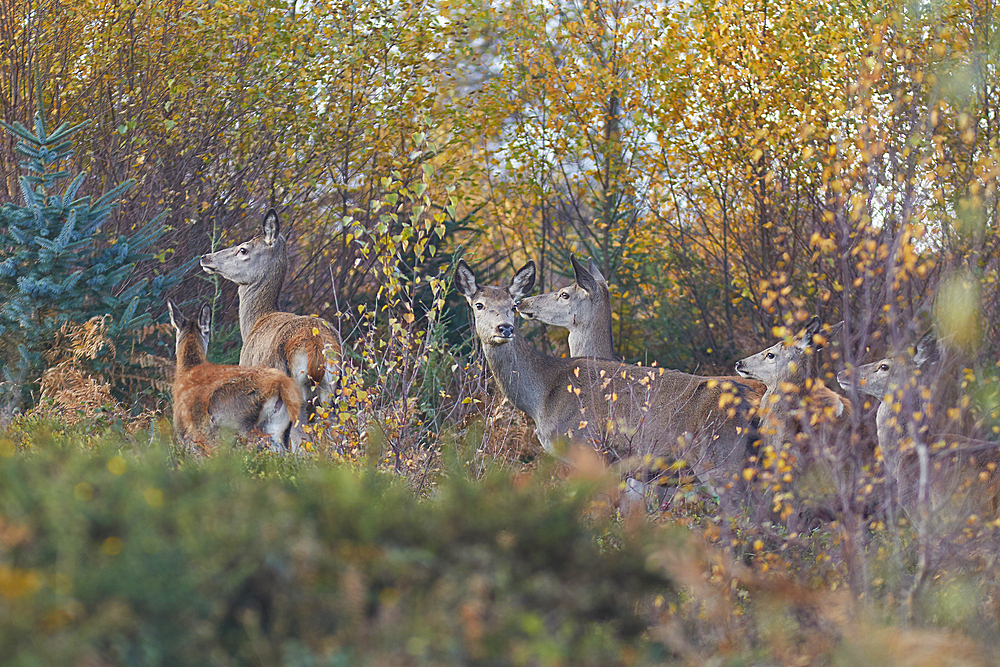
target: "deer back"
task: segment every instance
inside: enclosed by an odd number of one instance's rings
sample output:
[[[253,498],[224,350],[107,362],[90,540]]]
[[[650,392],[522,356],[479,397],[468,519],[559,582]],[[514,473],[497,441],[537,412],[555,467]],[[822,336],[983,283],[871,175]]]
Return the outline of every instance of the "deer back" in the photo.
[[[283,409],[292,421],[296,418],[301,407],[301,393],[290,377],[274,369],[233,366],[205,363],[187,370],[176,378],[174,385],[174,414],[175,430],[182,436],[199,434],[211,439],[217,437],[221,429],[230,429],[244,436],[256,428],[261,428],[274,411]]]
[[[296,366],[305,368],[310,380],[314,383],[322,382],[326,368],[325,350],[329,346],[338,357],[341,349],[338,339],[329,323],[317,317],[303,316],[282,312],[272,312],[258,319],[255,326],[244,341],[240,356],[240,366],[265,366],[277,369],[291,375],[291,369]]]
[[[640,367],[592,358],[577,358],[561,375],[539,428],[548,431],[549,440],[563,435],[588,441],[614,461],[649,455],[684,459],[701,478],[711,479],[738,472],[746,463],[752,401],[749,390],[739,383],[702,377],[657,367]]]

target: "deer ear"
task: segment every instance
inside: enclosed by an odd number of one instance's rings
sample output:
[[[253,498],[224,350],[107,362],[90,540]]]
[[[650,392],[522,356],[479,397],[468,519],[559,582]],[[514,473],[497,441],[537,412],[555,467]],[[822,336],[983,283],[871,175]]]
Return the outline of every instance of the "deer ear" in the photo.
[[[588,270],[592,275],[597,282],[600,283],[608,284],[607,279],[603,275],[598,266],[594,261],[593,258],[588,258]]]
[[[940,353],[936,337],[932,329],[924,334],[918,342],[917,342],[913,359],[914,364],[921,368],[928,364],[937,362],[940,357]]]
[[[844,320],[829,326],[827,332],[822,332],[822,336],[825,343],[813,345],[817,350],[822,349],[827,343],[831,342],[836,335],[844,326]],[[815,338],[814,339],[814,343],[816,343]]]
[[[201,310],[198,323],[200,328],[207,338],[211,328],[211,307],[206,303]]]
[[[571,255],[571,262],[574,269],[576,282],[583,289],[587,292],[592,295],[597,293],[599,289],[599,285],[590,271],[586,268],[576,259],[574,255]]]
[[[167,302],[169,318],[173,327],[178,331],[186,324],[187,320],[179,308],[172,303],[169,299]]]
[[[474,273],[464,259],[460,259],[456,267],[455,276],[455,282],[458,292],[462,295],[471,300],[479,290]]]
[[[814,316],[806,325],[800,333],[795,343],[797,347],[804,350],[811,347],[813,343],[813,336],[821,330],[821,321],[818,316]]]
[[[535,266],[533,260],[529,260],[524,266],[515,273],[507,289],[508,294],[516,301],[518,301],[529,294],[533,288],[536,276]]]
[[[277,239],[280,233],[280,223],[278,215],[274,209],[270,209],[265,216],[263,222],[263,232],[264,242],[269,246],[273,245]]]

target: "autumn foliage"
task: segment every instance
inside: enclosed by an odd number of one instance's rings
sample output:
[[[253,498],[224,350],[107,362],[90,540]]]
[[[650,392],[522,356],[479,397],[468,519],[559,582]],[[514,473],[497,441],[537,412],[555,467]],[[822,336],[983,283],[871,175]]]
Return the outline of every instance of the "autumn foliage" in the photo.
[[[339,397],[312,431],[307,466],[369,466],[406,478],[411,493],[423,498],[457,470],[476,480],[497,466],[515,477],[545,461],[523,416],[501,402],[470,339],[469,315],[448,282],[453,264],[463,256],[487,285],[505,281],[530,258],[536,262],[542,292],[571,280],[569,256],[592,257],[611,285],[615,350],[626,360],[708,375],[731,375],[736,361],[795,335],[812,316],[844,328],[810,358],[809,381],[839,392],[854,408],[826,446],[836,448],[819,481],[799,479],[788,451],[761,449],[745,481],[755,484],[763,506],[728,515],[714,493],[678,478],[650,509],[649,523],[686,528],[696,541],[658,553],[660,570],[685,592],[676,599],[635,597],[648,640],[692,665],[715,655],[772,656],[783,663],[846,660],[890,647],[903,663],[915,645],[960,656],[977,642],[996,648],[997,463],[990,458],[1000,437],[1000,80],[994,0],[900,3],[692,0],[676,3],[517,0],[492,4],[413,0],[396,3],[151,0],[0,0],[0,121],[32,127],[39,111],[51,128],[87,122],[61,168],[86,175],[79,196],[117,195],[94,252],[161,219],[165,229],[123,285],[172,274],[197,256],[249,237],[271,206],[282,215],[292,257],[281,306],[330,320],[343,338],[346,361]],[[51,418],[85,439],[131,412],[154,424],[171,409],[163,380],[172,362],[171,337],[153,324],[133,333],[92,317],[90,301],[78,321],[65,323],[29,390],[7,436],[17,457],[38,455],[26,434]],[[884,358],[908,359],[927,330],[939,341],[940,355],[889,402],[900,451],[878,449],[881,398],[839,384],[835,375]],[[208,301],[215,317],[212,361],[236,362],[238,345],[235,287],[191,270],[164,295],[183,305]],[[23,203],[15,135],[0,136],[0,200]],[[137,360],[127,382],[97,372],[82,349],[95,340]],[[790,529],[787,519],[819,485],[836,508]],[[0,526],[0,592],[26,569]],[[564,333],[524,324],[532,345],[565,354]],[[868,630],[876,617],[903,623],[874,648]],[[617,482],[596,474],[597,505],[613,496]],[[597,535],[603,551],[619,548],[619,538]]]

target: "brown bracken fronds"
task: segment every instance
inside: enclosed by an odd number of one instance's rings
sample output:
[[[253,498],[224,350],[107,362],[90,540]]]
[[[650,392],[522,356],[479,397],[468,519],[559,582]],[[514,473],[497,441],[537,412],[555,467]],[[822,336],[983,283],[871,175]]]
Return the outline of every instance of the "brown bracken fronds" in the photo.
[[[84,361],[96,359],[99,353],[106,351],[114,356],[114,344],[107,335],[108,316],[92,317],[82,325],[66,323],[59,331],[53,346],[45,356],[49,366],[40,380],[42,398],[50,401],[40,403],[32,412],[36,414],[43,412],[48,416],[60,418],[71,426],[83,419],[91,419],[100,414],[109,412],[117,416],[125,416],[125,411],[112,396],[110,383],[96,379],[87,372]]]

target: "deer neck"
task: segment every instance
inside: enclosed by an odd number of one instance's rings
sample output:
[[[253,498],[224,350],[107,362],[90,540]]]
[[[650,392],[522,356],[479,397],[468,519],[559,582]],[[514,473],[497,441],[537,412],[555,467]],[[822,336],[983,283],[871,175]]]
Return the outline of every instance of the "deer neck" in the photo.
[[[524,412],[538,422],[541,416],[545,399],[550,390],[546,370],[551,367],[550,358],[536,351],[527,344],[518,331],[510,342],[499,345],[484,344],[484,350],[488,365],[506,397],[520,410]]]
[[[279,297],[282,284],[285,274],[285,266],[279,266],[262,279],[252,284],[240,285],[238,290],[239,300],[239,316],[241,336],[245,343],[259,320],[263,317],[279,310]]]
[[[606,318],[600,315],[594,318],[595,322],[607,321],[606,327],[602,324],[592,327],[581,327],[570,330],[568,340],[571,357],[592,356],[607,359],[615,359],[611,326],[609,310]]]
[[[763,409],[785,409],[798,406],[803,400],[808,392],[805,388],[805,378],[793,373],[787,373],[778,380],[768,384],[766,390],[761,399],[761,405]],[[783,386],[793,385],[795,390],[786,390]]]
[[[610,329],[605,332],[570,330],[568,340],[571,357],[592,356],[607,359],[615,359]]]
[[[600,294],[596,296],[596,307],[590,322],[580,326],[571,328],[568,339],[571,357],[592,356],[608,359],[616,359],[613,342],[612,319],[610,300],[610,295],[606,287],[602,286]]]
[[[195,336],[188,335],[177,341],[176,348],[176,364],[175,375],[178,376],[194,367],[207,362],[207,356],[205,350]]]

